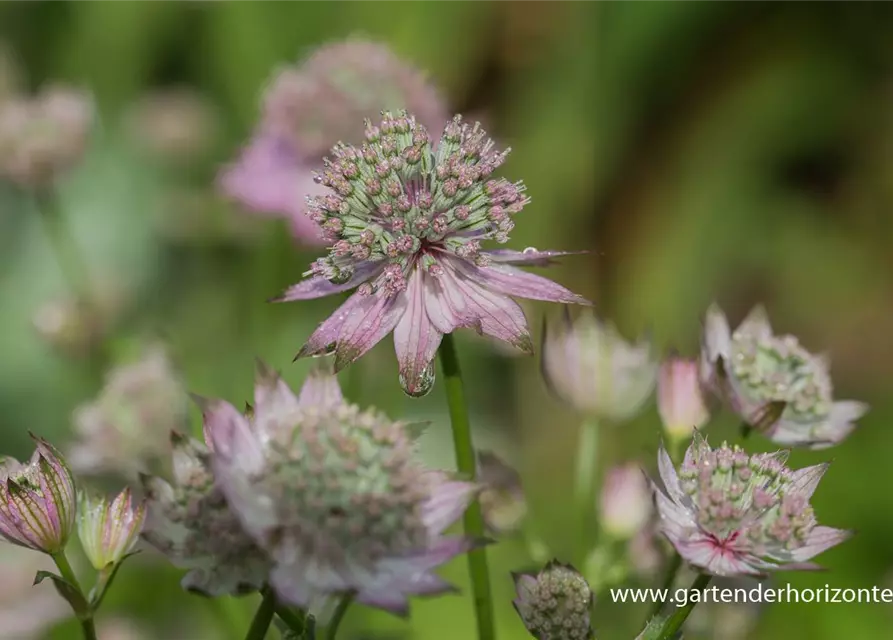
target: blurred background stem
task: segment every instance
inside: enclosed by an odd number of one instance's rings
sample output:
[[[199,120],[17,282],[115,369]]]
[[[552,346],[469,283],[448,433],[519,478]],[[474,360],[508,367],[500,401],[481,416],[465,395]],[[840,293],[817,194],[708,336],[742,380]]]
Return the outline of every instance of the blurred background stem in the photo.
[[[452,429],[457,467],[459,472],[470,481],[476,478],[476,461],[467,406],[459,362],[452,335],[446,333],[439,349],[439,353],[444,374],[448,406]],[[468,552],[468,561],[473,594],[479,640],[493,640],[495,636],[495,625],[486,550],[481,547]],[[464,529],[467,536],[480,539],[484,536],[484,520],[479,502],[475,500],[464,513]]]
[[[579,519],[579,532],[581,545],[580,557],[585,558],[588,551],[590,538],[588,532],[591,516],[595,507],[595,486],[597,470],[599,423],[595,419],[589,418],[583,422],[580,428],[580,436],[578,445],[576,465],[575,494],[575,506]]]
[[[88,263],[76,240],[60,207],[56,193],[51,187],[36,192],[36,203],[44,229],[60,268],[78,302],[86,306],[88,312],[92,311],[95,302],[90,282]]]

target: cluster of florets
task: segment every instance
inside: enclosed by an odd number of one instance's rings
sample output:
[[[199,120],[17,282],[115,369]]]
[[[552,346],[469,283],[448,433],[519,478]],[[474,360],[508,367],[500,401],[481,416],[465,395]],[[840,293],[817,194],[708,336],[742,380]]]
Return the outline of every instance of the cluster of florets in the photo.
[[[267,470],[256,477],[257,489],[279,506],[279,523],[311,557],[323,558],[335,565],[353,562],[368,566],[385,556],[426,548],[429,533],[421,518],[420,509],[430,493],[425,469],[414,460],[414,447],[403,424],[394,422],[375,410],[362,411],[355,405],[343,403],[325,408],[310,406],[301,409],[294,415],[298,438],[288,434],[270,450]]]
[[[369,293],[380,288],[396,293],[406,288],[406,273],[419,259],[422,267],[435,278],[442,271],[435,258],[438,251],[451,253],[484,267],[488,258],[480,252],[481,240],[492,239],[504,244],[514,224],[511,217],[528,203],[523,183],[488,178],[504,161],[509,150],[497,152],[478,123],[471,127],[456,116],[445,128],[440,143],[434,149],[427,130],[403,110],[396,117],[387,111],[378,127],[366,122],[366,143],[360,148],[343,144],[336,146],[317,180],[335,193],[309,200],[309,216],[320,225],[332,245],[328,256],[315,262],[308,274],[322,275],[334,283],[347,283],[365,262],[389,262],[380,277],[360,287]]]
[[[528,631],[538,640],[587,640],[592,637],[590,622],[590,611],[594,598],[593,594],[585,578],[571,566],[552,561],[544,567],[537,576],[514,574],[518,597],[513,602]]]
[[[149,504],[148,522],[142,536],[170,559],[175,564],[192,570],[182,579],[184,588],[209,595],[244,593],[259,589],[264,583],[269,567],[264,555],[244,532],[236,516],[231,510],[212,473],[209,451],[202,443],[175,433],[173,437],[175,486],[159,477],[142,476]]]
[[[780,402],[785,403],[785,418],[813,421],[828,417],[832,403],[832,384],[826,368],[811,354],[801,346],[797,338],[791,335],[773,336],[760,336],[751,332],[736,330],[732,337],[732,356],[730,365],[736,379],[748,396],[761,403]]]
[[[698,524],[719,540],[726,540],[736,532],[747,537],[757,550],[777,547],[790,550],[803,545],[816,523],[808,497],[793,489],[794,475],[784,464],[786,453],[749,455],[741,449],[723,444],[719,449],[697,448],[679,472],[681,488],[697,506]]]
[[[35,96],[17,96],[0,104],[0,176],[24,187],[33,188],[45,186],[60,174],[75,165],[84,155],[89,139],[94,117],[92,100],[85,93],[64,87],[59,86],[47,88]]]

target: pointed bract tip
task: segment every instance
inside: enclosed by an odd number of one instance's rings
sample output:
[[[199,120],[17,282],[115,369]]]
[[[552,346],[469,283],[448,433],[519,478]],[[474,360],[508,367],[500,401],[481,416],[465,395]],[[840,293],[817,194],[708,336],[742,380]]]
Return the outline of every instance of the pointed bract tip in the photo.
[[[174,448],[179,447],[188,444],[190,439],[189,436],[180,432],[175,430],[171,430],[169,438],[171,443]]]
[[[257,380],[277,380],[280,376],[279,372],[257,356],[255,359],[255,369]]]

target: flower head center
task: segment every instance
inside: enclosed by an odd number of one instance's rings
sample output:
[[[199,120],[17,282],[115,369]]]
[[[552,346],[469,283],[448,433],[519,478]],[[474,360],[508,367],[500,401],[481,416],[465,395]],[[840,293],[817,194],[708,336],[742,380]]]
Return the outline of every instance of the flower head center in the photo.
[[[421,505],[429,493],[423,470],[413,460],[413,445],[401,426],[374,412],[362,412],[352,404],[324,409],[306,408],[300,414],[292,442],[273,451],[272,473],[256,480],[274,493],[287,529],[298,531],[296,539],[307,555],[324,556],[334,563],[357,562],[365,566],[383,556],[423,548],[427,541],[427,530],[420,517]]]
[[[739,536],[746,535],[747,542],[761,549],[771,546],[790,548],[803,543],[815,523],[812,510],[805,498],[792,491],[793,476],[778,456],[769,454],[747,455],[741,448],[724,445],[714,451],[704,447],[697,451],[689,464],[685,465],[679,474],[683,490],[698,508],[698,525],[711,536],[718,548],[728,550],[740,543]]]
[[[480,253],[480,242],[489,238],[504,244],[513,226],[512,217],[528,202],[523,184],[488,178],[504,161],[509,150],[497,152],[479,125],[468,127],[458,115],[447,125],[436,149],[432,144],[427,130],[403,110],[395,116],[386,111],[379,126],[366,121],[366,143],[359,148],[341,143],[334,147],[317,181],[333,190],[329,195],[309,199],[309,216],[320,225],[332,245],[328,255],[314,263],[310,272],[340,284],[349,281],[361,266],[378,263],[397,266],[403,277],[401,282],[379,278],[370,284],[371,291],[383,288],[390,293],[402,291],[410,269],[419,267],[437,276],[440,269],[437,252],[448,253],[477,264],[486,264],[487,258]]]
[[[832,398],[831,381],[821,362],[800,345],[794,335],[758,337],[746,332],[735,332],[732,343],[732,368],[737,380],[742,384],[747,394],[762,402],[785,402],[784,417],[796,420],[813,420],[825,417],[830,413]]]

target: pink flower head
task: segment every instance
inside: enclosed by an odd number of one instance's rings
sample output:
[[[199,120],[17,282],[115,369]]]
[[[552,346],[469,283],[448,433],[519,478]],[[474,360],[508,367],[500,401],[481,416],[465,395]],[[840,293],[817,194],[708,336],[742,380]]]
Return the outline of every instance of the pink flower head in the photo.
[[[512,603],[530,634],[538,640],[589,640],[592,636],[590,613],[595,597],[585,578],[571,566],[552,560],[536,575],[513,573],[517,596]]]
[[[252,139],[243,151],[238,161],[225,168],[219,176],[220,187],[224,193],[254,212],[286,217],[291,225],[293,236],[306,245],[325,245],[320,227],[306,216],[305,198],[324,193],[326,189],[314,182],[312,171],[316,164],[310,164],[296,152],[288,142],[274,134],[261,134]]]
[[[37,447],[29,463],[23,465],[10,457],[0,461],[0,536],[10,543],[51,554],[63,550],[75,526],[76,492],[74,479],[61,454],[49,443],[41,438],[34,437]]]
[[[161,552],[177,567],[189,569],[180,584],[188,591],[214,597],[224,595],[240,595],[259,590],[266,582],[271,567],[266,556],[245,532],[239,520],[230,508],[213,475],[211,455],[205,443],[172,432],[174,485],[158,477],[142,475],[141,480],[146,491],[148,509],[142,537]]]
[[[290,301],[317,298],[359,287],[356,293],[313,333],[297,357],[335,353],[335,371],[358,359],[388,334],[393,332],[403,391],[412,396],[425,395],[434,384],[433,360],[443,334],[467,327],[532,353],[532,345],[524,312],[510,297],[585,304],[586,300],[550,280],[524,272],[514,265],[538,264],[561,253],[534,250],[490,252],[480,247],[483,240],[507,241],[513,216],[527,204],[524,185],[490,177],[505,159],[507,152],[497,152],[479,126],[463,125],[459,115],[446,127],[438,147],[432,148],[428,131],[405,111],[395,116],[387,112],[377,127],[367,120],[366,143],[360,148],[339,144],[319,180],[331,190],[329,195],[313,199],[311,217],[322,226],[332,244],[328,256],[315,262],[303,281],[287,289],[276,301]]]
[[[707,312],[701,360],[702,378],[748,424],[761,431],[776,444],[821,449],[837,444],[852,432],[856,421],[868,411],[868,405],[855,401],[834,401],[828,363],[824,357],[809,353],[793,335],[774,335],[764,308],[755,307],[733,333],[730,329],[726,316],[713,304]]]
[[[673,439],[688,439],[694,431],[704,426],[710,418],[703,394],[698,361],[677,357],[670,357],[661,364],[658,376],[658,410],[666,432]]]
[[[476,485],[450,479],[447,474],[426,469],[415,460],[415,445],[405,423],[395,423],[373,409],[364,411],[344,401],[334,375],[314,370],[297,396],[276,374],[261,364],[256,385],[253,419],[248,419],[226,402],[216,401],[205,405],[205,427],[213,445],[216,475],[229,502],[245,528],[276,563],[269,580],[282,599],[300,606],[330,595],[352,592],[360,603],[402,614],[408,611],[408,596],[438,594],[454,589],[432,570],[474,546],[469,539],[443,536],[443,531],[462,514],[479,489]]]
[[[94,495],[82,492],[79,497],[79,502],[77,523],[79,539],[86,555],[95,569],[101,571],[122,561],[137,541],[142,528],[146,513],[146,505],[144,501],[134,504],[129,486],[110,502],[105,496]]]
[[[683,462],[678,475],[666,450],[661,446],[658,459],[660,474],[666,493],[653,484],[662,532],[686,561],[708,573],[721,576],[760,575],[768,571],[818,568],[808,560],[850,537],[851,532],[818,525],[809,501],[828,465],[821,464],[794,471],[785,466],[787,452],[747,455],[742,449],[724,444],[719,448],[711,449],[704,438],[696,433]]]
[[[5,178],[25,188],[34,188],[46,186],[81,160],[88,145],[94,118],[94,110],[92,98],[84,92],[63,86],[48,86],[36,95],[29,97],[17,97],[0,103],[0,179]]]
[[[74,428],[77,438],[68,451],[68,457],[75,472],[79,474],[99,475],[112,474],[135,480],[138,473],[158,468],[162,461],[169,460],[171,452],[170,432],[185,429],[189,420],[189,399],[180,376],[164,347],[158,343],[144,348],[137,358],[114,367],[107,373],[104,387],[96,398],[76,409],[73,416]]]
[[[606,476],[599,503],[600,523],[603,530],[616,539],[623,540],[631,538],[648,523],[652,513],[652,502],[649,485],[639,466],[633,462],[611,468]]]
[[[278,69],[264,93],[261,120],[255,133],[237,161],[224,169],[219,180],[223,192],[254,212],[282,216],[290,221],[294,237],[306,245],[326,246],[320,227],[307,216],[307,198],[326,194],[327,189],[313,182],[313,171],[323,168],[323,158],[331,141],[360,142],[361,133],[355,125],[364,118],[374,116],[384,110],[405,108],[415,113],[427,127],[441,128],[448,119],[444,101],[420,71],[398,57],[385,45],[357,38],[320,47],[302,64]]]

